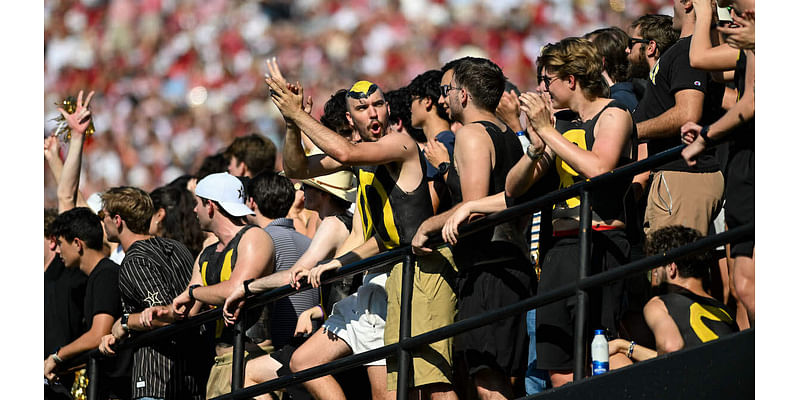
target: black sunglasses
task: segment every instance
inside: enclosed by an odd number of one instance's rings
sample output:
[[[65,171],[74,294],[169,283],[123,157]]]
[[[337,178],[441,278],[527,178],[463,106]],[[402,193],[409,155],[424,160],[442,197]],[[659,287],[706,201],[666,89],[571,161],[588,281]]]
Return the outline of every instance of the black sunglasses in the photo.
[[[463,88],[459,87],[454,87],[449,84],[445,84],[447,85],[441,85],[440,88],[442,97],[447,97],[450,90],[459,90]]]
[[[635,44],[638,43],[647,44],[651,41],[650,40],[641,38],[629,38],[628,45],[628,49],[632,49]]]
[[[553,79],[557,79],[556,78],[552,78],[546,75],[540,75],[539,77],[538,75],[539,81],[544,83],[546,89],[549,91],[550,85]]]

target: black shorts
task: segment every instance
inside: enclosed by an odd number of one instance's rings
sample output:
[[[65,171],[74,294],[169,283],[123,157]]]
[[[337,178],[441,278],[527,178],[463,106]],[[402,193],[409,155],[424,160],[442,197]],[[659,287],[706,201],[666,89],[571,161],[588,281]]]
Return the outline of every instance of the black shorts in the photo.
[[[754,221],[754,199],[755,195],[754,172],[755,167],[754,158],[754,151],[750,149],[741,149],[732,154],[726,171],[725,179],[726,183],[725,193],[726,197],[725,212],[725,219],[728,229],[732,229]],[[731,257],[742,256],[753,257],[754,235],[749,234],[738,238],[731,242]]]
[[[483,265],[471,269],[457,278],[457,312],[455,320],[459,321],[495,310],[502,307],[517,303],[533,295],[536,290],[536,282],[532,265],[524,260],[516,262]],[[527,357],[528,341],[526,323],[526,312],[479,327],[454,337],[454,354],[466,361],[471,376],[483,369],[488,368],[508,376],[523,376],[527,368]]]
[[[574,323],[577,299],[573,296],[537,308],[536,319],[536,341],[537,363],[536,368],[548,370],[573,370],[574,334]],[[564,285],[576,282],[578,274],[579,258],[579,237],[561,237],[554,240],[553,246],[548,252],[543,261],[539,289],[540,294],[556,289]],[[617,323],[622,313],[622,302],[624,281],[620,280],[605,286],[589,290],[589,318],[587,322],[587,332],[593,329],[607,329],[609,337],[617,337]],[[615,268],[628,262],[630,255],[630,245],[623,230],[592,231],[591,258],[591,275]],[[590,341],[593,336],[586,334],[585,338]]]

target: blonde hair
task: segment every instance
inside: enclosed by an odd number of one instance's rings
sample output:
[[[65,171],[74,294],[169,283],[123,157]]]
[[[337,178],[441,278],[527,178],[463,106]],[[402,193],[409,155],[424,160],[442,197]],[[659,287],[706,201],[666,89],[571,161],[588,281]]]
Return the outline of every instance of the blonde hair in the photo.
[[[111,216],[118,215],[125,221],[126,225],[133,233],[142,234],[148,234],[151,219],[154,213],[154,208],[153,203],[149,195],[144,191],[138,188],[127,186],[111,188],[101,195],[105,209]]]
[[[585,96],[591,100],[604,94],[604,82],[602,77],[603,61],[595,45],[590,40],[574,37],[568,37],[554,44],[549,44],[543,48],[537,63],[542,66],[549,72],[555,73],[561,80],[572,74],[579,84]]]

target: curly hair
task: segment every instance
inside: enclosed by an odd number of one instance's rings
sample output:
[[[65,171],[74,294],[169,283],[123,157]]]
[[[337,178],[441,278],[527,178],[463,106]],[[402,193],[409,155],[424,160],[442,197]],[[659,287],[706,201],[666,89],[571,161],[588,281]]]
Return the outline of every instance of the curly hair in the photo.
[[[649,234],[644,246],[645,253],[649,256],[666,253],[666,252],[694,242],[704,237],[700,232],[692,228],[678,225],[671,225],[659,229]],[[675,260],[679,276],[686,278],[690,277],[702,279],[708,275],[710,268],[714,261],[710,252],[704,250],[683,256]]]
[[[203,242],[205,237],[194,212],[194,196],[184,187],[172,185],[167,185],[155,189],[150,194],[155,210],[164,209],[165,215],[159,230],[159,235],[168,238],[176,240],[182,243],[189,249],[193,256],[197,256],[202,249]]]
[[[556,74],[559,78],[563,79],[570,75],[574,76],[586,97],[591,100],[603,95],[606,87],[602,78],[602,72],[603,66],[602,59],[595,45],[586,39],[574,37],[568,37],[554,44],[549,44],[544,47],[537,63],[550,72]]]

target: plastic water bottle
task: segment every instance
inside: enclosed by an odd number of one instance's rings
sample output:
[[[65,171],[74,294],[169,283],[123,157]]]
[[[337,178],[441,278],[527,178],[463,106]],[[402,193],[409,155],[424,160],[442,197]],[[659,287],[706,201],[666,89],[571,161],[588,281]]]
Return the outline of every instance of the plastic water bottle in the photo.
[[[599,375],[608,372],[609,366],[608,342],[605,336],[605,331],[602,329],[598,329],[594,331],[594,337],[591,344],[592,366],[592,375]]]

